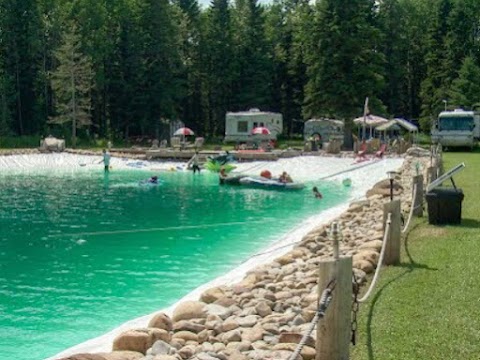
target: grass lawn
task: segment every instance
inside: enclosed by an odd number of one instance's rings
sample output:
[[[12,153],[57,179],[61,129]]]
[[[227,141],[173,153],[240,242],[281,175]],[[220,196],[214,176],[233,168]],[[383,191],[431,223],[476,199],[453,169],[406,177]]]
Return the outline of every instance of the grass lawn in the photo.
[[[368,301],[360,306],[357,345],[351,348],[351,360],[367,360],[436,359],[442,360],[459,359],[480,359],[480,193],[479,189],[480,177],[480,152],[471,153],[449,152],[444,153],[445,170],[449,169],[461,162],[465,162],[466,168],[453,177],[458,188],[462,188],[465,195],[462,212],[462,224],[458,226],[437,226],[429,225],[426,217],[416,220],[405,242],[402,251],[402,261],[399,266],[383,268],[375,290]]]

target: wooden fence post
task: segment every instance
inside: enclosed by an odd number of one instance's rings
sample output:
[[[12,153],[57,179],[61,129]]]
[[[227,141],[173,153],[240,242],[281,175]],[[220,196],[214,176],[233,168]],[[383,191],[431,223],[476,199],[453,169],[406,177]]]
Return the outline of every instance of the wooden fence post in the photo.
[[[319,265],[319,296],[321,296],[324,290],[333,279],[335,282],[335,287],[332,293],[332,300],[323,318],[318,320],[317,327],[316,352],[315,360],[348,360],[351,335],[352,284],[352,257],[339,257],[338,242],[338,229],[335,223],[332,227],[334,258],[329,260],[322,261]]]
[[[397,265],[400,261],[400,250],[401,228],[401,205],[400,200],[394,200],[384,204],[383,213],[383,227],[385,232],[387,217],[388,219],[388,213],[391,213],[390,234],[387,240],[383,264],[386,265]]]
[[[429,167],[428,166],[427,171],[428,180],[427,183],[429,184],[435,180],[437,179],[437,170],[436,166],[433,166],[433,165]]]
[[[417,175],[413,177],[412,182],[413,186],[412,187],[416,185],[416,193],[411,206],[414,207],[413,211],[413,215],[418,217],[422,217],[423,215],[423,199],[424,195],[423,186],[423,175]]]

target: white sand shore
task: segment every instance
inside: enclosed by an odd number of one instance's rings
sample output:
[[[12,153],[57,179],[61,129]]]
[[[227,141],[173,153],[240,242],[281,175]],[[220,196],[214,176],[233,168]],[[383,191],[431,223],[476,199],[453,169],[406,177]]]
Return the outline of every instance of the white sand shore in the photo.
[[[340,181],[347,177],[352,180],[352,192],[347,202],[307,219],[282,237],[267,249],[257,256],[253,256],[237,268],[222,276],[196,289],[181,299],[175,304],[166,309],[160,310],[170,315],[178,303],[187,300],[197,299],[205,289],[223,284],[232,284],[241,280],[246,272],[260,264],[266,263],[288,252],[295,243],[314,228],[330,221],[344,212],[352,200],[362,198],[366,192],[370,188],[377,182],[385,178],[387,171],[399,169],[403,162],[403,158],[370,161],[354,165],[352,158],[344,158],[309,156],[284,159],[275,162],[254,162],[238,164],[236,171],[251,175],[258,175],[261,170],[268,169],[275,175],[285,171],[289,173],[298,181],[318,181],[328,177],[328,181]],[[17,155],[5,157],[0,157],[0,170],[4,173],[15,173],[29,170],[33,171],[41,165],[43,169],[48,168],[60,171],[90,171],[94,169],[100,170],[103,165],[99,164],[100,157],[60,153],[62,154],[51,154]],[[113,339],[122,332],[129,329],[145,327],[153,314],[145,316],[132,320],[99,337],[87,341],[63,351],[49,359],[64,357],[77,353],[100,352],[110,352]],[[183,169],[184,164],[172,162],[152,162],[113,158],[112,165],[114,169],[130,169],[134,168],[149,171],[167,171],[173,168]]]

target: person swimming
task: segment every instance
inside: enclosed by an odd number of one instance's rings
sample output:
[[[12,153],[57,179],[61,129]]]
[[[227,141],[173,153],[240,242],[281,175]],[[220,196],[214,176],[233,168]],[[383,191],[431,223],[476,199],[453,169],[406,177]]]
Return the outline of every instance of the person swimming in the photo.
[[[158,178],[157,176],[153,176],[146,182],[153,184],[158,184]]]
[[[315,185],[312,190],[315,198],[322,199],[323,197],[323,196],[319,191],[317,187]]]

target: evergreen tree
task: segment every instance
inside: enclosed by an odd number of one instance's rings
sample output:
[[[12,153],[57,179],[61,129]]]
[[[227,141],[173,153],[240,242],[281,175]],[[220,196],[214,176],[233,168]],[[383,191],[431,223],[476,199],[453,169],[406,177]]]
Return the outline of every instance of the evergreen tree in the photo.
[[[407,87],[407,69],[409,40],[406,36],[407,35],[405,23],[408,17],[405,8],[401,7],[398,0],[385,0],[380,3],[379,10],[379,23],[382,34],[382,39],[380,48],[385,57],[385,76],[386,82],[382,98],[383,103],[387,106],[389,112],[393,114],[400,115],[407,114],[408,93],[405,91]]]
[[[224,133],[225,116],[227,111],[231,110],[235,110],[232,105],[234,74],[234,60],[232,26],[232,22],[228,0],[212,0],[211,7],[207,10],[205,22],[206,23],[205,36],[205,50],[201,55],[204,66],[204,71],[202,75],[202,98],[203,116],[205,120],[204,127],[206,136],[215,136]]]
[[[307,73],[309,77],[305,92],[306,99],[304,109],[304,114],[307,118],[317,116],[339,117],[347,119],[345,128],[347,132],[346,144],[350,143],[349,133],[352,127],[352,118],[361,115],[365,97],[370,96],[370,108],[381,114],[383,108],[377,98],[378,94],[382,91],[383,81],[382,67],[383,57],[378,48],[380,32],[375,28],[374,7],[374,0],[326,0],[319,3],[313,25],[313,39],[307,60],[308,68]]]
[[[445,68],[449,83],[456,77],[459,70],[467,56],[473,56],[476,60],[477,64],[480,64],[480,40],[479,36],[480,22],[480,2],[476,0],[455,0],[452,4],[451,12],[447,20],[448,24],[448,31],[445,38],[446,54]]]
[[[283,114],[285,127],[284,132],[290,135],[295,131],[302,131],[299,127],[294,127],[302,117],[301,109],[304,99],[303,91],[306,84],[306,68],[304,60],[308,34],[308,22],[311,15],[311,9],[308,1],[301,0],[294,3],[290,1],[281,0],[274,3],[266,12],[266,38],[269,48],[268,52],[272,63],[272,99],[270,108]]]
[[[466,109],[473,109],[480,106],[480,67],[476,65],[473,57],[467,56],[464,61],[463,64],[458,73],[458,77],[453,81],[451,89],[449,92],[449,99],[451,104],[456,107],[460,107]]]
[[[77,129],[91,124],[91,96],[93,76],[91,60],[81,52],[80,38],[76,31],[76,26],[73,25],[63,36],[63,42],[59,49],[55,52],[56,59],[59,65],[52,74],[52,86],[55,97],[56,116],[51,118],[51,123],[63,124],[64,123],[71,123],[72,146],[76,146]]]
[[[425,76],[426,70],[426,65],[424,56],[427,40],[427,33],[428,23],[424,20],[428,18],[431,4],[422,0],[402,0],[399,4],[403,18],[401,19],[404,26],[404,38],[402,38],[406,43],[407,47],[404,47],[405,54],[402,58],[405,62],[397,66],[404,68],[404,74],[403,85],[401,91],[401,98],[406,100],[402,114],[391,110],[390,113],[403,116],[409,119],[418,119],[421,111],[421,103],[420,98],[421,84]]]
[[[186,86],[186,95],[181,103],[181,117],[183,122],[191,126],[199,131],[203,128],[201,113],[202,113],[201,86],[203,67],[201,60],[201,52],[204,45],[201,28],[202,22],[200,15],[200,11],[197,0],[177,0],[175,3],[177,7],[177,13],[175,18],[179,19],[181,41],[180,46],[180,51],[182,62],[185,66],[184,73],[184,79]]]
[[[253,107],[267,108],[270,102],[271,96],[271,79],[270,75],[272,70],[271,64],[267,55],[267,48],[265,39],[264,20],[264,15],[262,7],[258,4],[257,0],[236,0],[234,11],[234,39],[235,69],[234,92],[234,108],[244,110]]]
[[[41,33],[41,68],[39,72],[39,93],[38,97],[39,107],[39,113],[43,122],[53,115],[54,111],[52,99],[52,92],[49,75],[55,66],[55,58],[54,51],[59,47],[61,40],[61,35],[63,20],[63,10],[64,6],[62,0],[38,0],[39,12],[42,20]]]
[[[432,120],[443,107],[442,100],[447,98],[448,90],[450,85],[449,76],[450,69],[446,66],[447,62],[447,55],[446,38],[449,31],[448,21],[452,8],[451,0],[439,0],[433,3],[432,12],[429,21],[429,26],[427,36],[425,59],[427,68],[426,77],[422,82],[421,89],[422,110],[420,122],[422,129],[426,130],[430,129]]]
[[[37,133],[40,129],[42,121],[37,110],[38,104],[37,96],[38,90],[38,74],[40,67],[41,54],[39,50],[41,27],[36,1],[32,0],[1,0],[0,5],[0,38],[2,62],[1,60],[4,82],[4,86],[8,86],[5,93],[7,97],[4,104],[8,108],[7,113],[11,114],[15,133],[20,135]]]
[[[183,67],[179,51],[180,45],[179,31],[176,25],[177,19],[169,4],[168,0],[142,0],[140,7],[141,47],[142,60],[144,68],[143,79],[143,90],[145,94],[145,109],[141,127],[151,133],[157,130],[161,118],[173,119],[178,117],[179,111],[179,102],[183,98],[185,84],[182,79]]]
[[[111,55],[106,67],[106,93],[108,117],[114,136],[118,138],[124,137],[127,142],[131,132],[140,133],[142,128],[134,121],[144,118],[145,93],[142,91],[144,70],[143,66],[141,41],[138,8],[128,1],[123,0],[115,2],[110,14],[110,40],[112,44]]]
[[[9,98],[8,90],[13,87],[9,84],[9,80],[3,70],[2,66],[0,66],[0,136],[10,135],[11,131],[11,126],[12,118],[10,112],[8,100]],[[2,59],[0,55],[0,61]]]
[[[115,2],[106,0],[70,0],[71,4],[67,16],[67,21],[74,21],[79,24],[78,33],[80,37],[81,47],[84,54],[88,55],[92,64],[94,86],[91,93],[92,109],[92,121],[95,125],[95,129],[103,136],[107,136],[109,129],[107,109],[108,100],[107,77],[107,69],[110,65],[115,37],[116,28],[108,21],[111,14],[111,9]]]

